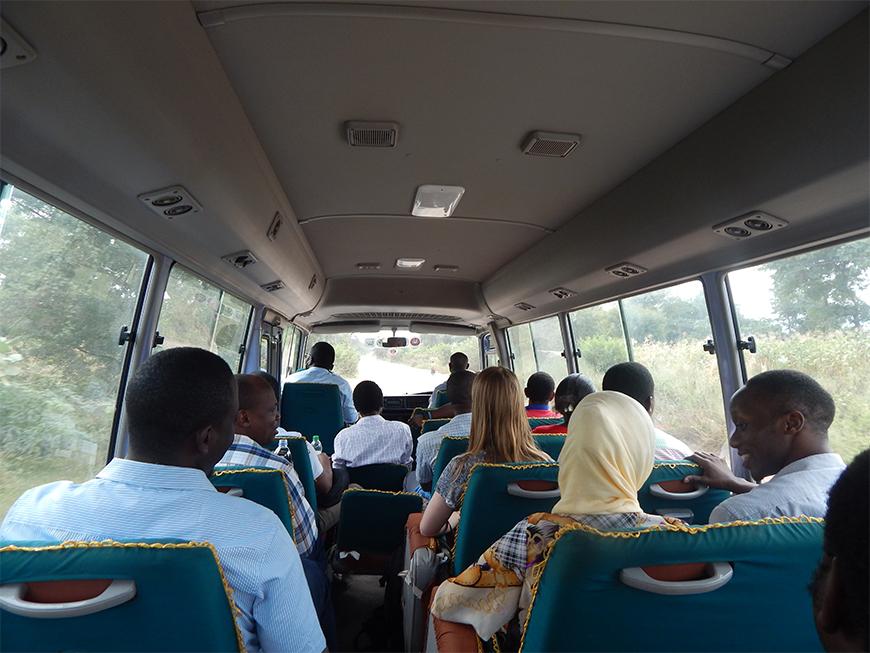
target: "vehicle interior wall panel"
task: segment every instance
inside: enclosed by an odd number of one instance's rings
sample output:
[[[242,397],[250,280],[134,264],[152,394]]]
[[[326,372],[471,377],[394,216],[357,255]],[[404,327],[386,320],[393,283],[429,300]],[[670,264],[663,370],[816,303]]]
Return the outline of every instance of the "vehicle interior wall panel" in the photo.
[[[487,304],[498,314],[521,321],[761,257],[812,242],[867,229],[870,206],[868,155],[868,36],[866,11],[726,110],[689,137],[497,272],[482,288]],[[713,225],[753,210],[762,210],[789,221],[789,228],[745,241],[727,240],[710,229]],[[605,267],[626,260],[649,269],[649,273],[620,281],[603,271]],[[554,302],[547,290],[562,285],[578,292],[576,298]],[[537,309],[524,313],[513,306],[519,296]]]
[[[38,176],[50,180],[79,205],[88,204],[114,219],[111,224],[133,239],[181,261],[205,275],[253,298],[273,304],[291,315],[314,306],[324,285],[308,288],[310,277],[322,274],[297,224],[291,207],[189,3],[181,2],[35,2],[3,2],[3,17],[35,47],[38,57],[31,63],[3,71],[2,134],[2,166],[28,181]],[[203,213],[164,220],[149,211],[136,197],[143,192],[178,184],[185,186],[204,207]],[[220,260],[221,255],[253,248],[261,263],[241,273]],[[286,217],[277,241],[269,242],[264,233],[277,210]],[[287,289],[269,295],[258,286],[280,277]]]

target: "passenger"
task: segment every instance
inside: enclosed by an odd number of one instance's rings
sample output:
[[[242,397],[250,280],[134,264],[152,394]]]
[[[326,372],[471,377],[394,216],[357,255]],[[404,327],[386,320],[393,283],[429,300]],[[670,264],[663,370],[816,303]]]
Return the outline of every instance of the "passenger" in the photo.
[[[126,408],[129,430],[129,458],[114,458],[93,480],[80,484],[61,480],[25,492],[10,509],[0,527],[0,539],[7,541],[79,541],[167,539],[208,542],[214,545],[238,610],[236,617],[246,651],[304,650],[319,653],[326,646],[296,547],[283,524],[273,512],[262,506],[217,492],[207,478],[233,440],[233,426],[238,407],[236,385],[230,368],[219,356],[198,348],[167,349],[151,356],[131,379],[126,392]]]
[[[450,404],[454,407],[456,414],[449,422],[433,432],[424,434],[417,440],[417,479],[423,489],[428,491],[431,486],[433,470],[433,465],[443,438],[449,436],[466,436],[470,434],[472,418],[471,414],[472,392],[472,386],[475,376],[472,372],[466,370],[452,373],[447,381],[447,391]]]
[[[643,513],[638,502],[637,492],[652,471],[655,435],[650,417],[637,402],[620,393],[598,392],[587,396],[579,403],[569,424],[569,432],[559,459],[559,483],[561,498],[554,507],[553,514],[537,513],[520,522],[485,552],[478,561],[456,577],[441,584],[433,601],[432,614],[440,619],[472,625],[480,638],[486,640],[498,632],[504,646],[514,651],[519,641],[519,631],[529,605],[534,574],[530,572],[543,558],[560,528],[580,523],[605,531],[628,531],[660,526],[677,520]]]
[[[330,457],[326,453],[317,452],[309,441],[305,440],[316,491],[318,497],[323,496],[329,493],[333,484],[333,476]],[[279,420],[280,422],[281,390],[278,380],[270,374],[264,371],[258,371],[256,375],[266,380],[272,388],[275,395],[279,410]],[[278,426],[275,436],[275,440],[282,436],[303,437],[301,433],[296,431],[288,431]],[[318,528],[320,529],[320,520],[318,520]]]
[[[828,492],[845,467],[842,457],[830,451],[827,431],[834,418],[835,406],[833,399],[815,380],[805,374],[790,370],[776,370],[760,374],[750,379],[731,399],[730,411],[735,428],[729,440],[730,445],[735,448],[754,479],[759,482],[773,474],[773,479],[759,485],[735,476],[721,458],[709,453],[696,453],[689,457],[703,468],[703,474],[686,477],[685,481],[728,490],[736,494],[715,507],[710,516],[710,523],[799,515],[825,517]]]
[[[361,416],[355,424],[340,431],[335,438],[332,460],[333,465],[351,468],[380,463],[393,463],[411,466],[413,443],[409,426],[402,422],[385,420],[381,415],[384,403],[384,396],[379,386],[371,381],[362,381],[355,388],[353,394],[354,406]]]
[[[452,531],[458,521],[462,494],[473,467],[478,463],[485,462],[499,463],[533,461],[552,461],[549,455],[539,449],[531,436],[527,419],[523,412],[523,398],[519,382],[513,372],[503,367],[490,367],[481,372],[474,380],[472,394],[472,416],[468,451],[449,462],[442,472],[431,500],[427,506],[420,524],[420,533],[425,536],[433,536]]]
[[[602,383],[602,390],[615,391],[628,395],[639,402],[652,417],[655,405],[655,386],[653,378],[648,369],[639,363],[633,362],[625,362],[610,367],[605,374]],[[656,439],[655,460],[684,460],[692,453],[692,449],[682,441],[655,426]]]
[[[823,555],[813,580],[812,588],[815,622],[821,641],[827,651],[870,651],[870,607],[868,603],[870,543],[868,539],[870,507],[867,500],[870,493],[870,450],[865,450],[855,458],[832,487],[826,517]]]
[[[302,382],[307,383],[332,384],[338,386],[341,398],[343,418],[346,424],[351,424],[356,422],[359,416],[353,405],[351,388],[348,382],[340,376],[332,371],[335,360],[335,350],[328,342],[319,342],[314,344],[310,352],[310,364],[307,369],[296,372],[287,378],[287,382],[292,383]]]
[[[532,434],[566,434],[571,415],[575,408],[584,397],[596,391],[591,381],[582,374],[576,373],[567,376],[560,382],[556,389],[554,406],[556,411],[564,417],[563,422],[559,424],[547,424],[538,426],[532,430]]]
[[[555,383],[552,377],[545,372],[536,372],[530,376],[526,384],[525,395],[528,399],[529,403],[525,408],[526,416],[532,418],[547,418],[558,417],[561,415],[550,408],[550,402],[554,399],[555,391]]]
[[[250,374],[240,374],[235,376],[238,393],[238,408],[234,423],[234,437],[232,443],[216,466],[216,469],[241,466],[270,468],[283,471],[286,479],[293,511],[294,538],[300,555],[307,557],[314,551],[318,536],[314,512],[304,496],[304,488],[294,468],[285,458],[270,451],[278,422],[277,400],[270,384],[258,375]]]
[[[467,355],[461,352],[456,352],[451,355],[448,366],[450,373],[467,370],[469,366],[469,361]],[[435,387],[432,393],[428,407],[431,411],[440,407],[436,404],[439,393],[446,393],[447,380]]]

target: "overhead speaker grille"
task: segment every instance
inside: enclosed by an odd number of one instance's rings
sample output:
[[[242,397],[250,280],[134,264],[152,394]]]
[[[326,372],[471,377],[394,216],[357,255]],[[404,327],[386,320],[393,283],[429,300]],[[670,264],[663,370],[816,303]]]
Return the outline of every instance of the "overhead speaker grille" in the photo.
[[[456,322],[461,320],[458,317],[446,315],[417,313],[401,312],[360,312],[358,313],[344,313],[334,314],[332,317],[338,320],[389,320],[443,322]]]
[[[345,124],[348,144],[353,147],[396,148],[398,133],[398,127],[397,123],[352,121]]]
[[[523,152],[528,155],[558,158],[563,158],[569,155],[580,143],[580,135],[545,132],[538,131],[530,134],[523,148]]]

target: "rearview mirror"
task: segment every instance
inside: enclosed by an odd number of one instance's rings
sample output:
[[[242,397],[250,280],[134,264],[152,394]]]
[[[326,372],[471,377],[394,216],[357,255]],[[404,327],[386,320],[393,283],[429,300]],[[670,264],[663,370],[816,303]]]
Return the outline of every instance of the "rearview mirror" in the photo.
[[[382,340],[380,345],[385,348],[395,348],[406,347],[408,343],[407,338],[403,337],[389,337]]]

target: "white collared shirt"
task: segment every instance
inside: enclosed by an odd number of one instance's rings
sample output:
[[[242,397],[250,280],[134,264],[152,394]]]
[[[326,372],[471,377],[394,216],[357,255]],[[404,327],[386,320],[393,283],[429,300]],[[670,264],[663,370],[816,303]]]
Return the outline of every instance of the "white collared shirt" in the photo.
[[[803,515],[824,518],[827,508],[829,490],[846,467],[839,454],[827,453],[808,456],[791,463],[779,471],[770,481],[759,485],[747,493],[736,495],[724,501],[713,510],[710,516],[710,523],[760,519],[768,517],[795,516]]]
[[[335,466],[356,467],[373,464],[390,463],[409,465],[412,461],[411,455],[413,444],[410,427],[402,422],[385,420],[381,415],[363,416],[353,425],[340,431],[335,438],[332,460]]]
[[[353,404],[352,391],[349,383],[343,378],[330,370],[314,366],[312,366],[304,370],[299,371],[289,376],[285,381],[289,383],[296,383],[300,382],[307,383],[330,384],[338,386],[341,398],[343,418],[346,424],[351,424],[357,421],[359,415]]]

